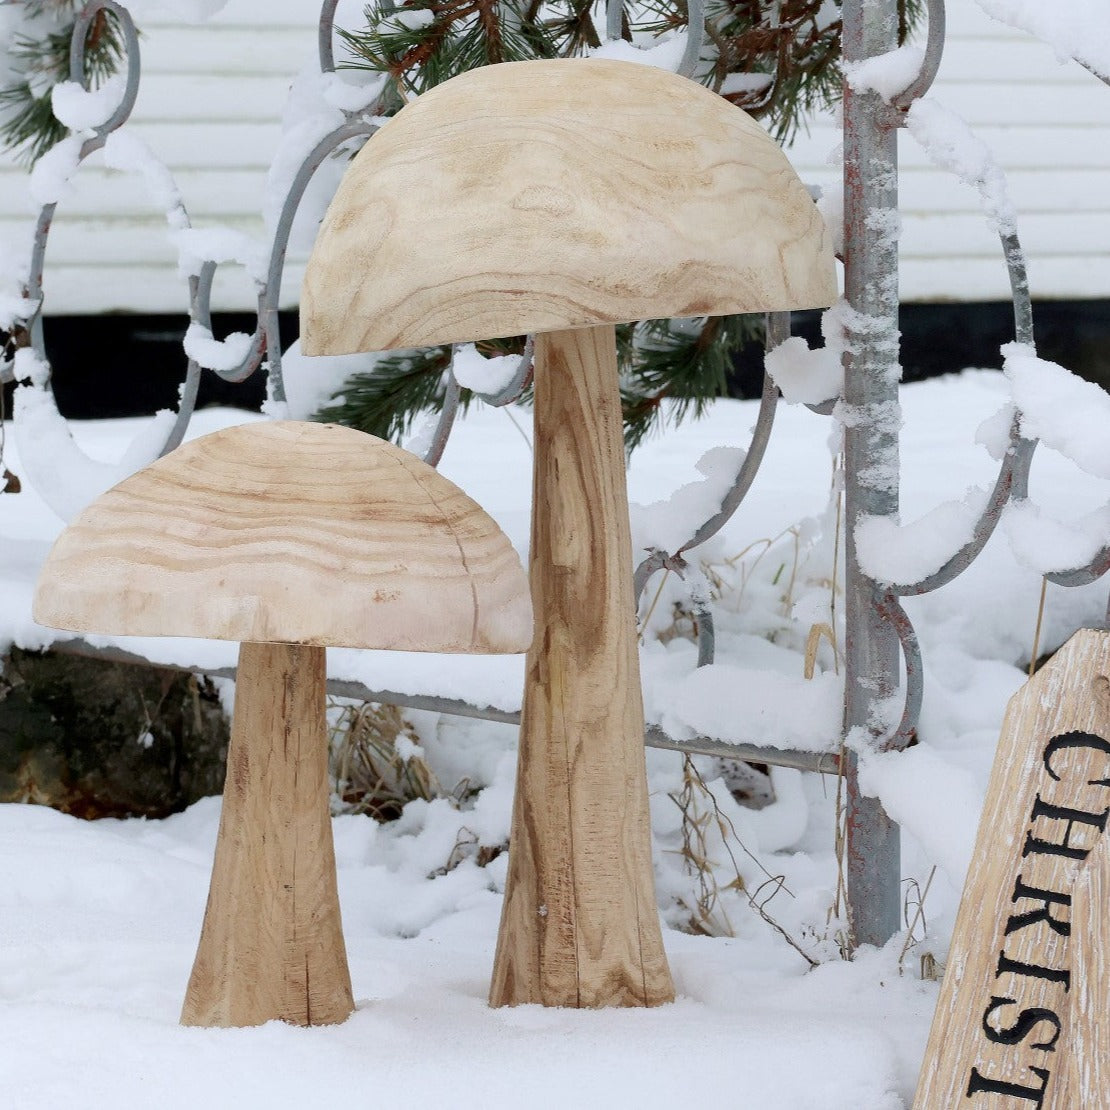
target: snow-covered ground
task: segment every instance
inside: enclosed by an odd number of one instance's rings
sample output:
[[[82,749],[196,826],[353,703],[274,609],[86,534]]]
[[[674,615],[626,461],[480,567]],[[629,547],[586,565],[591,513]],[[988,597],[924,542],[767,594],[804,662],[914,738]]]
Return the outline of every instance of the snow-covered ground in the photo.
[[[699,882],[684,867],[682,813],[669,797],[683,788],[681,755],[648,750],[658,894],[679,1000],[655,1011],[587,1012],[485,1006],[507,857],[480,867],[472,856],[443,872],[458,843],[499,844],[508,833],[515,736],[508,726],[413,712],[425,759],[448,787],[466,776],[484,788],[464,812],[444,800],[410,803],[400,821],[384,826],[354,815],[334,820],[340,892],[357,1012],[335,1028],[183,1029],[177,1020],[203,914],[220,801],[211,798],[168,820],[82,822],[38,807],[0,805],[0,1089],[10,1107],[293,1107],[350,1104],[461,1107],[666,1107],[726,1104],[794,1110],[885,1110],[910,1103],[937,988],[919,975],[923,953],[943,961],[1005,701],[1019,686],[1032,648],[1040,591],[1040,575],[1019,563],[1001,533],[974,567],[947,589],[907,604],[924,646],[927,686],[919,747],[876,768],[873,778],[891,812],[902,822],[906,905],[911,914],[936,867],[915,932],[845,964],[836,955],[835,780],[776,770],[774,803],[759,811],[736,805],[709,757],[695,762],[737,835],[707,845],[720,893],[705,936],[680,931],[695,911]],[[833,651],[823,640],[813,680],[802,677],[805,640],[813,625],[838,620],[832,600],[831,422],[802,408],[782,406],[762,473],[739,513],[703,555],[717,601],[718,665],[694,675],[694,646],[684,637],[658,640],[683,592],[670,580],[651,618],[643,656],[647,715],[671,731],[820,749],[835,745],[840,691]],[[1001,374],[973,371],[903,390],[903,519],[911,520],[993,478],[996,465],[974,436],[1009,398]],[[723,401],[706,418],[651,441],[633,456],[629,480],[638,544],[657,538],[668,517],[650,506],[697,482],[678,502],[705,500],[730,456],[713,456],[700,474],[694,466],[711,447],[745,447],[755,405]],[[526,547],[530,466],[528,413],[476,407],[456,430],[440,468],[487,508],[522,551]],[[519,702],[521,661],[334,652],[330,671],[376,688],[438,693],[515,709]],[[35,571],[61,524],[25,481],[23,494],[0,497],[0,642],[39,647],[55,636],[29,620]],[[1032,497],[1067,521],[1103,511],[1108,485],[1044,448],[1033,467]],[[1040,651],[1105,618],[1108,582],[1078,591],[1049,587]],[[116,420],[73,428],[85,452],[106,462],[118,460],[140,425]],[[146,641],[137,646],[151,656],[208,666],[232,664],[234,646],[192,641]],[[757,903],[817,965],[814,969],[730,884],[738,872]],[[196,415],[191,435],[255,416],[211,409]],[[8,435],[5,463],[27,478]]]

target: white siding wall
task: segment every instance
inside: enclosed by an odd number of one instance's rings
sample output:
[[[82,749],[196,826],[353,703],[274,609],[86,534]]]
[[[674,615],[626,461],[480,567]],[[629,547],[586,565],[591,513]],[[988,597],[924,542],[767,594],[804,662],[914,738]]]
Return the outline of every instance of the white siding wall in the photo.
[[[261,237],[262,198],[268,167],[278,142],[282,109],[293,77],[316,57],[316,0],[231,0],[219,14],[204,24],[173,23],[164,17],[141,22],[142,82],[128,129],[145,140],[174,174],[194,226],[225,225]],[[103,312],[179,312],[187,309],[187,284],[176,273],[176,253],[166,239],[163,214],[154,209],[139,178],[102,169],[96,155],[75,176],[76,195],[61,202],[49,240],[44,281],[48,314]],[[0,160],[0,236],[10,242],[27,218],[26,171]],[[222,265],[218,272],[213,297],[214,310],[252,309],[257,301],[251,283],[238,266]],[[297,303],[301,270],[293,259],[283,284],[283,306]]]
[[[940,73],[930,94],[968,122],[993,151],[1007,175],[1028,260],[1033,296],[1041,298],[1110,298],[1110,89],[1073,62],[1060,63],[1050,46],[989,19],[973,0],[948,0],[948,38]],[[903,301],[965,301],[1009,299],[1009,285],[998,241],[979,213],[976,191],[931,166],[910,135],[899,135],[900,197],[903,220],[900,284]],[[806,182],[824,183],[836,176],[825,160],[841,139],[832,120],[824,120],[795,142],[790,155]]]
[[[970,122],[994,150],[1010,178],[1036,297],[1110,297],[1110,90],[1075,65],[1059,63],[1049,47],[989,20],[972,0],[950,0],[948,49],[933,95]],[[291,78],[314,57],[317,3],[313,0],[231,0],[216,19],[198,26],[148,20],[143,26],[143,83],[131,126],[174,171],[195,226],[223,223],[260,236],[262,195],[267,168],[278,141],[280,115]],[[48,313],[183,311],[187,300],[160,213],[152,211],[139,181],[89,165],[76,178],[77,195],[60,205],[47,256],[46,291]],[[929,166],[909,135],[900,136],[904,227],[901,285],[904,301],[1004,299],[1009,293],[997,241],[978,214],[975,192]],[[790,153],[806,182],[823,183],[836,177],[826,158],[840,140],[832,120],[823,120],[796,141]],[[9,240],[28,221],[25,171],[0,160],[0,237]],[[255,301],[250,284],[236,267],[222,266],[213,296],[214,309],[250,309]],[[296,305],[303,262],[292,257],[283,286],[283,305]]]

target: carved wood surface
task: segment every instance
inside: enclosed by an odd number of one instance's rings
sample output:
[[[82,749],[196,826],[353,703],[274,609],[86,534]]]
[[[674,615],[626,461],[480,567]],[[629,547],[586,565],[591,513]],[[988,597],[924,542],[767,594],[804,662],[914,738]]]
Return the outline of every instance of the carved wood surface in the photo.
[[[1074,889],[1072,932],[1074,980],[1070,1012],[1072,1050],[1068,1055],[1063,1089],[1054,1102],[1057,1107],[1075,1107],[1084,1110],[1110,1110],[1110,836],[1103,836],[1080,873]]]
[[[948,1110],[965,1106],[987,1110],[1035,1106],[1053,1110],[1087,1110],[1106,1097],[1106,1032],[1093,1032],[1095,1016],[1105,1024],[1107,905],[1105,891],[1106,827],[1110,805],[1110,632],[1080,631],[1011,699],[1005,716],[972,861],[963,894],[914,1105],[917,1110]],[[1096,899],[1076,900],[1076,880],[1089,860],[1095,863],[1087,878]],[[1098,1015],[1084,1002],[1076,1024],[1076,996],[1089,989],[1102,1001]],[[1078,1090],[1068,1082],[1069,1060],[1079,1055]],[[1082,1061],[1092,1053],[1101,1054],[1093,1071]],[[1076,934],[1095,927],[1101,940]],[[1093,1089],[1088,1084],[1097,1074],[1103,1086]]]
[[[220,1027],[258,1025],[275,1018],[301,1026],[343,1022],[354,1007],[340,917],[330,816],[324,705],[325,649],[321,647],[246,643],[241,646],[226,781],[212,879],[199,946],[181,1016],[182,1024]]]
[[[748,115],[696,83],[653,67],[600,59],[561,59],[501,64],[463,73],[423,94],[382,127],[353,160],[329,209],[306,270],[301,306],[301,342],[305,354],[333,354],[445,343],[650,318],[829,306],[837,295],[830,238],[808,193],[777,145]]]
[[[526,575],[514,550],[495,522],[459,489],[412,454],[361,432],[333,425],[289,421],[244,424],[191,441],[119,484],[88,507],[57,541],[40,575],[33,614],[40,623],[69,630],[117,634],[198,636],[241,641],[306,643],[448,652],[524,652],[532,637]]]
[[[601,327],[536,337],[534,513],[532,520],[531,576],[537,632],[528,660],[506,892],[490,996],[491,1005],[538,1003],[551,1006],[655,1005],[674,998],[655,901],[643,736],[644,728],[631,574],[631,554],[622,432],[613,328]]]

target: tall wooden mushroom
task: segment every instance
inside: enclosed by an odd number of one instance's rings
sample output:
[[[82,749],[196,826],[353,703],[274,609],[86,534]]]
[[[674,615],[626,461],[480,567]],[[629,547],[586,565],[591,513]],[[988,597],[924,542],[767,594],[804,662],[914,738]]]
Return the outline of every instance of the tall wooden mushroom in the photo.
[[[621,417],[613,324],[644,319],[826,306],[837,297],[830,241],[809,195],[775,143],[746,114],[692,82],[653,68],[604,60],[555,60],[496,65],[463,74],[427,92],[383,126],[353,161],[326,216],[306,272],[301,309],[302,350],[307,354],[338,354],[536,333],[534,500],[530,574],[537,633],[528,661],[507,889],[490,998],[493,1004],[653,1005],[673,997],[654,898]]]
[[[205,637],[241,641],[227,776],[210,893],[181,1021],[192,1026],[246,1026],[277,1019],[301,1025],[340,1023],[354,1007],[341,926],[329,810],[325,708],[325,645],[462,653],[522,652],[533,637],[527,582],[517,554],[493,520],[458,488],[411,454],[373,437],[332,425],[275,421],[234,427],[190,442],[119,484],[88,507],[59,538],[45,563],[35,592],[34,617],[42,624],[82,632]]]

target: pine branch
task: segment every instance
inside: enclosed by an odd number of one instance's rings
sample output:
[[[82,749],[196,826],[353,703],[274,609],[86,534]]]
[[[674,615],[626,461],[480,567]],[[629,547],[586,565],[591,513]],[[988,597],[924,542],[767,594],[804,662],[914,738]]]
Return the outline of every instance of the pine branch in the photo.
[[[345,382],[341,393],[334,395],[332,404],[315,413],[314,420],[342,424],[359,429],[386,440],[396,440],[407,433],[418,415],[429,410],[438,410],[442,400],[442,377],[450,362],[450,347],[443,346],[416,351],[407,351],[380,359],[372,370],[354,375]]]
[[[350,426],[388,440],[396,441],[406,435],[419,415],[440,410],[443,394],[443,375],[450,365],[451,349],[448,345],[430,348],[405,351],[379,357],[371,370],[354,375],[344,383],[342,391],[332,396],[333,403],[319,410],[312,419]],[[526,337],[519,336],[485,341],[476,344],[477,351],[485,357],[523,354]],[[473,398],[471,391],[464,389],[460,391],[460,405],[465,411]],[[530,403],[530,390],[522,398],[523,403]]]
[[[763,317],[755,315],[732,315],[693,321],[656,320],[639,325],[626,351],[617,355],[622,371],[622,407],[624,416],[626,449],[631,451],[654,431],[661,429],[667,416],[678,424],[690,414],[700,417],[712,400],[728,395],[729,375],[741,350],[747,343],[760,340],[763,334]]]
[[[499,0],[416,0],[396,10],[372,10],[370,23],[364,30],[339,32],[354,58],[346,67],[388,73],[400,87],[419,94],[457,74],[488,64],[557,56],[558,46],[545,25],[537,21],[535,8],[520,9],[517,4]]]
[[[27,33],[16,35],[5,51],[16,78],[0,90],[0,149],[13,152],[20,161],[30,165],[67,134],[66,128],[52,115],[51,90],[54,84],[69,79],[69,54],[76,13],[82,5],[76,0],[24,0]],[[94,86],[116,72],[124,53],[124,46],[116,18],[111,12],[101,10],[92,22],[87,33],[84,66],[86,81]]]

